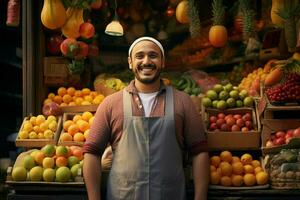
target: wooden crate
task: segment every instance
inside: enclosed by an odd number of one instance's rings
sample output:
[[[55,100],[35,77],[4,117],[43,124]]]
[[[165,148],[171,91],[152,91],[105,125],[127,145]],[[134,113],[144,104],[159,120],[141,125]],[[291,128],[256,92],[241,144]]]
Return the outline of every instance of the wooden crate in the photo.
[[[62,124],[61,135],[64,131],[63,126],[65,121],[70,120],[72,120],[75,115],[78,114],[82,115],[83,112],[74,112],[70,113],[64,113],[63,115]],[[58,145],[69,146],[83,146],[84,142],[70,141],[60,141],[60,139],[58,139],[58,143],[57,143]]]
[[[242,150],[253,149],[255,150],[260,148],[260,123],[258,119],[254,108],[244,108],[236,108],[223,110],[213,109],[202,109],[202,118],[204,123],[205,131],[207,134],[208,146],[209,150],[225,150],[223,149],[232,150]],[[219,132],[209,131],[207,127],[209,126],[209,116],[213,115],[217,115],[219,112],[223,112],[225,114],[244,114],[248,112],[252,114],[252,119],[254,130],[246,132],[237,131],[235,132]]]
[[[56,145],[61,131],[62,121],[62,117],[60,116],[56,116],[57,120],[57,129],[55,133],[54,134],[54,138],[52,139],[20,139],[19,136],[20,133],[23,128],[24,124],[25,121],[29,119],[30,119],[30,115],[29,117],[25,117],[21,126],[19,130],[19,133],[15,141],[16,148],[17,147],[24,147],[29,148],[38,147],[42,147],[48,144]]]
[[[99,105],[100,104],[95,105],[94,103],[93,105],[89,105],[77,106],[60,106],[60,110],[61,109],[63,113],[70,113],[83,112],[87,111],[94,112],[96,111]]]
[[[263,127],[261,137],[262,145],[261,147],[263,154],[277,153],[281,151],[280,150],[285,148],[289,149],[294,148],[300,148],[300,138],[295,138],[291,139],[289,143],[287,144],[274,147],[266,147],[265,145],[267,141],[270,137],[272,133],[283,130],[294,129],[300,126],[300,119],[264,119],[262,122]]]

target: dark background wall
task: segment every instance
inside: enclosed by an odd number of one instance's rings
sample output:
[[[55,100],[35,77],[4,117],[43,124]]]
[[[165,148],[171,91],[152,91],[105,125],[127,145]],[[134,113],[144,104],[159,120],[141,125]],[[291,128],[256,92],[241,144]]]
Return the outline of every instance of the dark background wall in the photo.
[[[13,142],[7,142],[7,136],[18,131],[19,128],[22,121],[22,53],[22,33],[21,14],[20,10],[20,22],[19,26],[15,27],[10,27],[6,25],[7,13],[7,4],[8,0],[1,0],[0,3],[0,109],[0,157],[9,157],[9,151],[14,151],[15,147]]]

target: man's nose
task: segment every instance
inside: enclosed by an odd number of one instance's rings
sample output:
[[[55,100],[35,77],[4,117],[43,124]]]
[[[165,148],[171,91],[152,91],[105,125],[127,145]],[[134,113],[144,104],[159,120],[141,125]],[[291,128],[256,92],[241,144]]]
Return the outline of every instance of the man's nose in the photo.
[[[142,64],[147,64],[151,62],[151,60],[149,56],[147,55],[145,55],[142,61],[144,63]]]

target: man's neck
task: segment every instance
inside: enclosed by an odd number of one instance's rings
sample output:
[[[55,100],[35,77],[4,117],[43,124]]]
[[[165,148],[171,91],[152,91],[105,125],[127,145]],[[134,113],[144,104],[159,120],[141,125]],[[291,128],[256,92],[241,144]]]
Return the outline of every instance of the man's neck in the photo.
[[[159,91],[160,87],[160,79],[159,79],[153,83],[149,84],[146,84],[142,83],[136,79],[135,80],[135,87],[137,88],[138,92],[147,93],[151,93]]]

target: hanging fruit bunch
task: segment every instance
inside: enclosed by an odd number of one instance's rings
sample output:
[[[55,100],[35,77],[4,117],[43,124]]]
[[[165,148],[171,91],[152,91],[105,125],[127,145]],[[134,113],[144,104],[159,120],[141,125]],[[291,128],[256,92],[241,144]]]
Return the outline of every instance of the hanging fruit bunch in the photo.
[[[296,48],[297,40],[297,28],[296,24],[300,17],[300,3],[299,5],[298,1],[292,1],[286,2],[288,1],[286,1],[280,2],[284,5],[283,6],[279,8],[279,9],[276,13],[283,21],[283,25],[285,33],[286,42],[288,47],[289,52],[295,52]]]
[[[223,26],[225,12],[225,8],[223,5],[223,4],[222,0],[214,0],[212,5],[213,11],[212,9],[213,15],[213,26],[210,28],[209,33],[209,40],[213,47],[217,47],[217,48],[225,46],[225,45],[227,42],[228,37],[227,32],[227,30],[225,26]]]
[[[41,20],[43,25],[47,28],[52,30],[60,28],[62,34],[59,41],[53,39],[51,35],[47,42],[48,52],[53,55],[57,55],[58,54],[57,50],[62,53],[62,55],[72,60],[72,62],[69,66],[69,72],[72,74],[80,74],[84,71],[85,67],[85,61],[88,56],[97,56],[99,52],[98,46],[95,43],[95,29],[93,25],[90,21],[85,22],[83,15],[85,9],[97,8],[101,5],[102,1],[90,0],[76,0],[72,1],[66,0],[45,0],[41,14]]]
[[[190,20],[189,19],[188,12],[189,2],[188,0],[184,0],[180,2],[179,2],[176,8],[176,18],[179,23],[185,24],[189,23]]]

